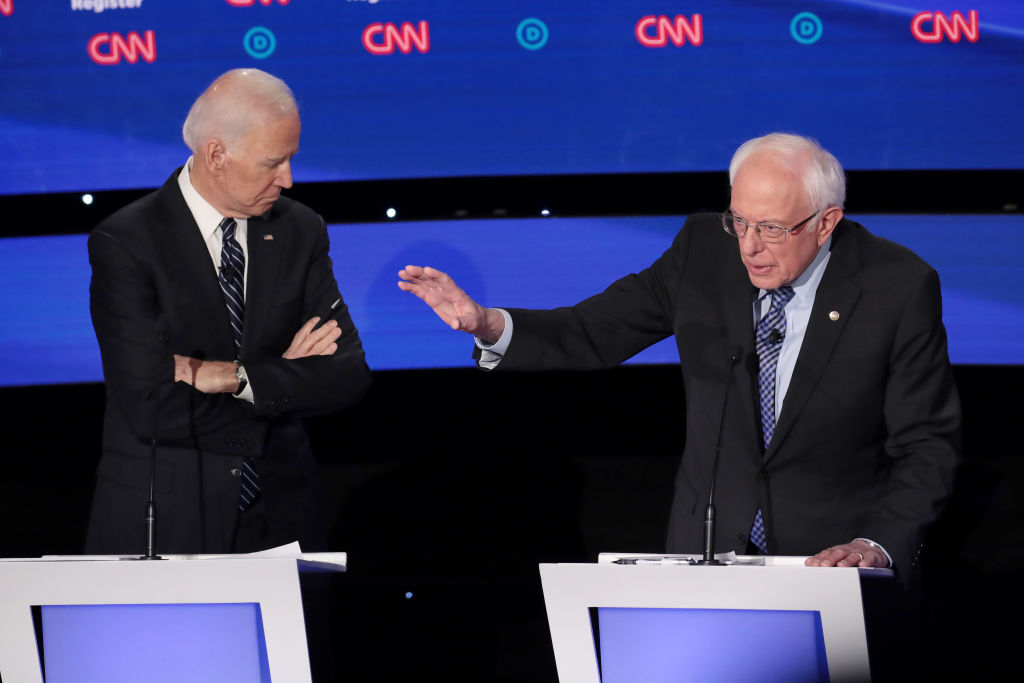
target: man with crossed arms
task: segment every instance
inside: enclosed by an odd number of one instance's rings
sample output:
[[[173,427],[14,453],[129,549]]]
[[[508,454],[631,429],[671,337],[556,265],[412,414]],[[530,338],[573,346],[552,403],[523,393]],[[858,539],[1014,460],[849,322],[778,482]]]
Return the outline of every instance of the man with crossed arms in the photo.
[[[362,346],[334,278],[325,223],[314,211],[280,194],[292,185],[290,160],[298,150],[301,124],[295,98],[285,82],[257,69],[236,69],[219,76],[193,104],[182,131],[193,155],[157,190],[108,217],[89,236],[91,311],[102,359],[107,392],[103,445],[86,545],[89,554],[133,554],[145,549],[144,515],[149,494],[151,455],[156,459],[157,550],[166,553],[251,552],[298,540],[308,552],[327,548],[316,500],[315,463],[301,417],[348,408],[361,400],[371,381]]]

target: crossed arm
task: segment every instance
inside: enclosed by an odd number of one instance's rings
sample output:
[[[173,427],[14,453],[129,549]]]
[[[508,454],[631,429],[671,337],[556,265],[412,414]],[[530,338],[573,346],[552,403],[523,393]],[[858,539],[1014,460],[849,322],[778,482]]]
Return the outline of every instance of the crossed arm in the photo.
[[[199,391],[207,394],[236,392],[239,387],[239,381],[236,375],[237,364],[232,361],[214,361],[202,360],[174,353],[174,381],[186,383]],[[288,349],[282,354],[282,358],[291,359],[322,355],[329,356],[335,353],[338,347],[337,341],[343,332],[336,321],[331,319],[321,327],[313,329],[321,318],[314,316],[297,331]]]

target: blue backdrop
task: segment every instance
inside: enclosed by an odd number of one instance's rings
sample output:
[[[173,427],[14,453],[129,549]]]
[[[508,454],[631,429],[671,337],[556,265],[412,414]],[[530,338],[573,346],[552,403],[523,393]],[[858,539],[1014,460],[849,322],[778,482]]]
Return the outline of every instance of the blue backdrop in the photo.
[[[397,288],[397,270],[410,263],[431,265],[447,271],[472,295],[487,306],[548,307],[571,304],[600,290],[622,275],[644,268],[667,248],[684,218],[662,217],[504,219],[332,225],[329,229],[336,277],[362,338],[370,366],[374,370],[471,366],[472,341],[467,335],[451,331],[421,301]],[[1024,230],[1024,216],[867,216],[852,216],[874,232],[912,248],[938,270],[943,285],[944,309],[952,362],[962,364],[1024,364],[1024,263],[1020,260],[1019,236]],[[100,361],[88,311],[89,266],[84,235],[0,239],[0,385],[102,381]],[[638,355],[633,362],[672,363],[679,361],[672,338]]]
[[[178,131],[191,102],[216,75],[232,67],[257,66],[282,77],[294,88],[304,115],[302,150],[295,163],[296,181],[442,176],[719,170],[740,141],[771,130],[790,130],[817,137],[850,169],[1000,169],[1024,167],[1024,146],[1019,113],[1024,107],[1024,3],[1013,0],[903,0],[897,3],[844,0],[757,1],[587,0],[488,2],[453,0],[125,0],[123,9],[108,0],[2,0],[0,23],[0,194],[155,187],[187,156]]]

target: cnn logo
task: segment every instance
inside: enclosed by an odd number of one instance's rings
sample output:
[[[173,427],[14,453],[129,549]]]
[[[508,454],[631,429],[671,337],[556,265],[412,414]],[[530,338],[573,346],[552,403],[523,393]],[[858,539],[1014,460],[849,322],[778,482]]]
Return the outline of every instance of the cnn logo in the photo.
[[[913,17],[911,24],[911,31],[915,39],[923,43],[938,43],[947,38],[951,42],[959,43],[962,36],[972,43],[977,42],[979,38],[979,32],[978,11],[970,10],[966,19],[960,11],[953,11],[948,19],[942,12],[920,12]]]
[[[392,23],[374,23],[365,28],[362,35],[362,41],[366,50],[375,55],[382,55],[395,53],[396,48],[406,55],[412,51],[414,45],[419,52],[428,53],[430,46],[428,21],[419,21],[417,29],[409,22],[403,22],[400,27]]]
[[[146,30],[142,36],[136,32],[129,32],[126,37],[118,33],[100,33],[93,36],[88,43],[88,52],[91,59],[96,63],[102,65],[113,65],[125,60],[135,65],[140,57],[149,64],[155,61],[157,56],[155,34],[153,30]]]
[[[667,16],[663,15],[658,16],[650,15],[642,17],[635,26],[635,35],[638,41],[644,46],[654,48],[667,46],[669,42],[679,47],[685,45],[688,39],[693,46],[700,46],[703,42],[702,14],[695,14],[688,20],[684,15],[678,15],[671,19]]]

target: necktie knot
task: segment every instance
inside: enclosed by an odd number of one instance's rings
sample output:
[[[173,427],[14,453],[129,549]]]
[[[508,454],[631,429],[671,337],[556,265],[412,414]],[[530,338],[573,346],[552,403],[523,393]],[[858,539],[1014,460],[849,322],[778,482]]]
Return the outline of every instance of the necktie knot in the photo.
[[[773,290],[769,290],[771,297],[771,310],[776,310],[783,307],[792,299],[795,293],[791,285],[784,285]]]
[[[220,222],[218,227],[222,230],[224,240],[234,239],[234,235],[236,226],[236,221],[232,218],[226,217]]]

